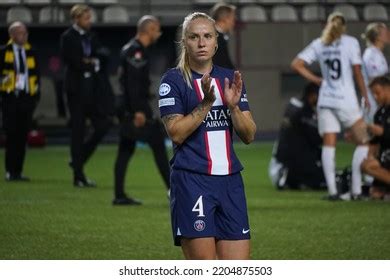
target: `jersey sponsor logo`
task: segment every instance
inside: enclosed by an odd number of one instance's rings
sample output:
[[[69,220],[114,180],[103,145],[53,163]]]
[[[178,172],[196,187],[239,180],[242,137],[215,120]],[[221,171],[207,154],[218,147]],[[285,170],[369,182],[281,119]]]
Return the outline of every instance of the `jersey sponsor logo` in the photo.
[[[159,94],[160,96],[164,96],[168,95],[171,89],[170,85],[166,83],[162,83],[159,88]]]
[[[247,229],[247,230],[243,228],[242,231],[243,234],[245,234],[249,233],[250,229]]]
[[[199,232],[204,230],[206,225],[204,221],[202,220],[196,220],[194,223],[194,229]]]
[[[159,107],[170,106],[176,105],[175,104],[175,99],[173,98],[163,98],[165,99],[160,99],[159,102]]]
[[[208,112],[203,122],[206,126],[206,128],[214,128],[227,127],[229,126],[230,116],[230,110],[226,109],[213,109]]]

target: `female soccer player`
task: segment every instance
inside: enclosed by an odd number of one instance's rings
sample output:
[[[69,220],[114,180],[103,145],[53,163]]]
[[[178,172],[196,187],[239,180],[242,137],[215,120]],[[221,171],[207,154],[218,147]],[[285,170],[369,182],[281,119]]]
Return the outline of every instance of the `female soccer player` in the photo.
[[[213,65],[212,59],[217,49],[217,33],[214,20],[205,14],[195,12],[184,18],[181,43],[181,54],[177,67],[169,70],[163,76],[159,91],[160,98],[159,105],[161,116],[168,134],[174,144],[174,155],[171,161],[171,219],[175,245],[181,246],[186,259],[248,259],[250,250],[250,238],[244,187],[240,172],[243,168],[234,152],[232,142],[232,132],[233,128],[244,143],[248,144],[253,141],[256,130],[256,126],[250,113],[245,89],[239,72]]]
[[[361,55],[358,41],[354,38],[344,34],[346,29],[344,16],[339,13],[333,13],[329,16],[321,37],[316,39],[300,53],[292,62],[292,68],[305,78],[320,85],[320,93],[318,103],[318,121],[319,131],[323,138],[322,163],[329,193],[328,200],[340,200],[336,187],[335,174],[335,151],[337,136],[342,127],[351,131],[353,140],[357,145],[354,153],[352,163],[352,199],[361,199],[361,176],[360,165],[367,154],[368,148],[367,143],[369,139],[366,125],[363,120],[354,86],[353,76],[355,78],[360,92],[364,99],[365,107],[369,108],[369,103],[361,69]],[[305,63],[310,64],[319,61],[322,77],[316,75],[306,67]]]
[[[369,100],[371,107],[369,112],[367,113],[366,120],[368,123],[372,123],[374,115],[377,110],[377,104],[368,86],[368,85],[374,78],[382,76],[388,73],[389,70],[387,62],[383,53],[383,49],[389,42],[389,31],[387,27],[384,23],[377,23],[371,23],[367,25],[365,32],[362,36],[366,40],[367,47],[364,52],[363,57],[363,72],[365,76],[367,87],[367,91]]]

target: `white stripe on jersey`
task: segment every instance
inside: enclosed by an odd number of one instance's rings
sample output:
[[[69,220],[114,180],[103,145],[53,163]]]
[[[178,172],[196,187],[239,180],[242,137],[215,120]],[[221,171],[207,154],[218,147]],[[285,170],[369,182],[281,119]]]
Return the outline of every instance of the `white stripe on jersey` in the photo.
[[[211,84],[210,87],[213,86],[214,86],[214,91],[216,98],[216,99],[213,104],[213,106],[222,106],[223,104],[223,98],[222,100],[223,93],[221,92],[219,87],[215,78],[212,78]],[[201,79],[196,79],[195,82],[197,83],[202,99],[204,98],[204,95],[201,84]]]
[[[206,132],[207,136],[205,140],[207,141],[206,146],[208,148],[207,152],[211,163],[211,170],[208,171],[212,175],[228,175],[230,172],[230,157],[228,154],[228,145],[229,145],[225,129],[221,131],[210,131]]]

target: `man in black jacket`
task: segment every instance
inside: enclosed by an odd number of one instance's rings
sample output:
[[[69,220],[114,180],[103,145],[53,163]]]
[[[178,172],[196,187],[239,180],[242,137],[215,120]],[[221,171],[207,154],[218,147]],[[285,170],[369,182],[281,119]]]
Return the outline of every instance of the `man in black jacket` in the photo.
[[[96,184],[84,175],[83,167],[92,154],[110,126],[110,121],[105,112],[98,109],[103,107],[100,103],[105,102],[99,97],[100,90],[99,75],[101,75],[101,62],[98,56],[98,52],[100,45],[95,35],[90,32],[91,24],[91,12],[89,7],[85,5],[79,4],[72,7],[71,14],[74,24],[61,35],[61,55],[66,66],[65,77],[65,90],[67,94],[69,108],[71,119],[71,157],[70,166],[72,167],[74,175],[74,186],[79,187],[92,187]],[[94,130],[90,137],[85,140],[86,130],[86,119],[89,118],[93,126]]]
[[[26,149],[27,135],[31,125],[33,113],[39,99],[40,94],[40,90],[39,86],[40,78],[37,58],[35,53],[28,41],[28,32],[26,26],[21,22],[14,22],[8,28],[10,39],[6,45],[0,48],[0,96],[2,100],[3,124],[6,135],[5,160],[6,181],[29,181],[28,177],[23,176],[22,172]]]
[[[369,153],[367,157],[363,162],[361,167],[364,172],[374,177],[374,180],[370,189],[370,196],[374,199],[381,199],[390,200],[390,78],[386,76],[375,78],[370,84],[370,88],[379,107],[374,117],[374,124],[369,124],[368,129],[373,138],[370,143]]]
[[[210,15],[215,21],[218,34],[218,47],[216,53],[213,58],[213,64],[230,69],[235,69],[234,65],[229,54],[228,45],[230,35],[233,31],[235,26],[236,16],[236,8],[234,5],[223,3],[218,3],[210,10]]]
[[[137,34],[122,48],[121,55],[120,80],[124,96],[123,101],[124,113],[121,117],[121,132],[118,153],[115,165],[115,197],[113,201],[113,205],[138,205],[142,203],[138,200],[127,196],[124,191],[124,187],[125,175],[128,163],[134,152],[137,139],[148,143],[152,149],[155,161],[166,186],[169,190],[169,177],[170,169],[164,141],[165,139],[161,122],[153,116],[152,108],[149,103],[151,98],[149,90],[150,83],[149,72],[149,64],[148,47],[157,41],[161,34],[159,20],[153,16],[146,15],[139,20],[137,26]]]
[[[319,89],[317,85],[310,83],[305,88],[302,99],[291,98],[285,110],[279,133],[278,140],[274,147],[273,156],[270,163],[269,170],[270,177],[274,184],[278,189],[291,188],[296,189],[304,186],[317,189],[326,186],[325,180],[321,164],[321,146],[322,140],[318,132],[317,121],[316,107]]]

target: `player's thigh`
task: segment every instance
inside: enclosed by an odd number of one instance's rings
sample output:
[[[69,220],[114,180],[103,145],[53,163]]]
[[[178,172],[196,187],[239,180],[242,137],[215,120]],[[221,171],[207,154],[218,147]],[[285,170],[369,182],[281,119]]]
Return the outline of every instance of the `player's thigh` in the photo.
[[[205,237],[203,238],[181,238],[181,244],[182,250],[184,255],[187,260],[216,260],[216,246],[214,237]]]
[[[319,133],[322,137],[326,134],[336,134],[340,132],[341,131],[341,127],[340,122],[338,118],[333,109],[327,108],[318,108],[318,129]]]
[[[213,177],[186,171],[173,169],[171,173],[171,215],[172,229],[175,242],[177,246],[181,245],[180,240],[185,238],[192,239],[210,237],[216,237],[216,233],[214,215],[217,201],[213,193],[212,189],[216,187],[213,183]]]
[[[250,240],[218,240],[216,246],[217,254],[217,258],[223,260],[246,260],[250,258]]]

